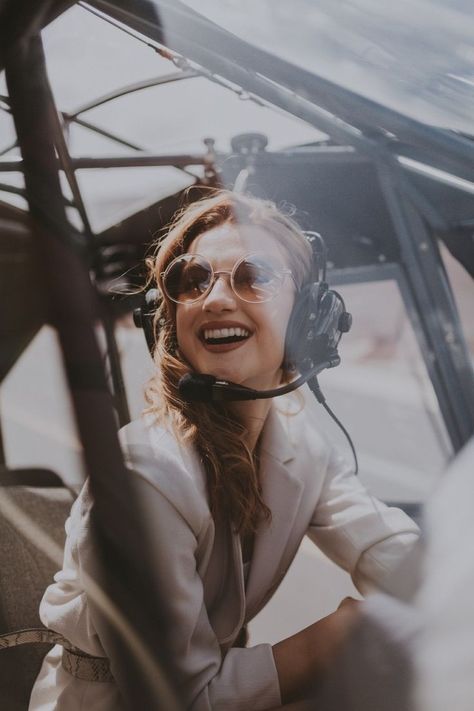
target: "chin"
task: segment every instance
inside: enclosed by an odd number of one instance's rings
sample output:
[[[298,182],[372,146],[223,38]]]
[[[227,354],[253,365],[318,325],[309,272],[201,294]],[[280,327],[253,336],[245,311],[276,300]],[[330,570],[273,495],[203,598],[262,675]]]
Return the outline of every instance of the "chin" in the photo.
[[[209,374],[214,376],[219,380],[223,380],[231,382],[238,384],[244,384],[245,377],[240,370],[229,368],[213,368],[209,367],[207,370],[201,369],[200,372]]]
[[[199,358],[188,359],[188,361],[195,372],[202,374],[207,374],[212,375],[218,379],[229,381],[239,384],[251,374],[243,373],[242,362],[225,363],[221,358],[217,363],[215,358]]]

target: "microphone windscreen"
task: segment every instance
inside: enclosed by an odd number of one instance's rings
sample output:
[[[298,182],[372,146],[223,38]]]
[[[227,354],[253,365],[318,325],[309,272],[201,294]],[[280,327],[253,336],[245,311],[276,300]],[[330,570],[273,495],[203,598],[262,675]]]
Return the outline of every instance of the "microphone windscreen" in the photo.
[[[178,384],[178,389],[180,394],[183,399],[189,402],[211,402],[213,398],[212,386],[215,384],[216,380],[215,376],[204,374],[186,373],[180,380]]]

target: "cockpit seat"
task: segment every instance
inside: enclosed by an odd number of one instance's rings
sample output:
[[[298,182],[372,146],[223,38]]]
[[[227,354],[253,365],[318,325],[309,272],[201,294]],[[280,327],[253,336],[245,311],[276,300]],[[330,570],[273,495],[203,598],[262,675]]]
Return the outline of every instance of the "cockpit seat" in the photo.
[[[58,475],[46,469],[8,469],[0,466],[0,634],[35,627],[42,627],[38,613],[39,604],[44,591],[61,565],[58,555],[64,546],[65,534],[64,525],[74,498],[72,492],[66,488]],[[29,644],[0,650],[0,692],[1,706],[9,711],[26,711],[33,683],[39,670],[43,658],[50,646],[43,644]],[[42,540],[45,533],[48,539]]]

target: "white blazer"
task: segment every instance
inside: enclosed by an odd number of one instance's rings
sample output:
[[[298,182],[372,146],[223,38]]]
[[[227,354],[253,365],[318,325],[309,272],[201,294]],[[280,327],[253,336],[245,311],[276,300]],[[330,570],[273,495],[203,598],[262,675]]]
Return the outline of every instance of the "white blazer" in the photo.
[[[172,631],[171,650],[188,709],[195,711],[241,711],[267,709],[281,705],[278,678],[270,643],[247,648],[232,647],[241,628],[259,612],[278,587],[295,556],[304,535],[308,534],[321,550],[350,574],[361,592],[372,586],[379,587],[418,539],[418,527],[399,509],[389,508],[370,496],[348,466],[317,433],[311,417],[311,401],[297,415],[285,416],[278,411],[283,399],[273,403],[262,434],[260,472],[263,496],[272,513],[271,524],[262,524],[256,536],[247,584],[244,580],[240,538],[228,527],[217,529],[209,511],[205,475],[197,455],[189,446],[182,446],[170,432],[142,418],[124,428],[121,433],[124,450],[134,474],[144,515],[157,542],[154,564],[163,595],[164,612]],[[81,570],[90,551],[88,528],[90,501],[85,490],[74,505],[68,521],[64,565],[45,594],[39,612],[44,624],[68,638],[72,644],[95,656],[105,654],[93,624],[81,580]],[[46,657],[32,693],[29,711],[118,711],[123,708],[115,683],[80,681],[61,668],[61,648],[55,647]]]

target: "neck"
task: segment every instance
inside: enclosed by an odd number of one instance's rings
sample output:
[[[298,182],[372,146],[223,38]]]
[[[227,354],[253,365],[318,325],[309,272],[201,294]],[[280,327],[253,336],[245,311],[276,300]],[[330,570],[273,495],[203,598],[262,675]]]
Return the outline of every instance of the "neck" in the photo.
[[[259,438],[272,404],[272,398],[267,399],[240,401],[236,401],[231,404],[232,409],[237,415],[247,431],[245,441],[251,452],[254,452]],[[268,390],[278,387],[282,381],[282,370],[278,371],[257,382],[246,381],[244,384],[259,390]]]
[[[237,415],[246,428],[247,432],[245,441],[251,452],[254,452],[260,435],[264,425],[270,409],[272,401],[270,398],[264,400],[260,400],[236,402],[232,403],[232,409]]]

